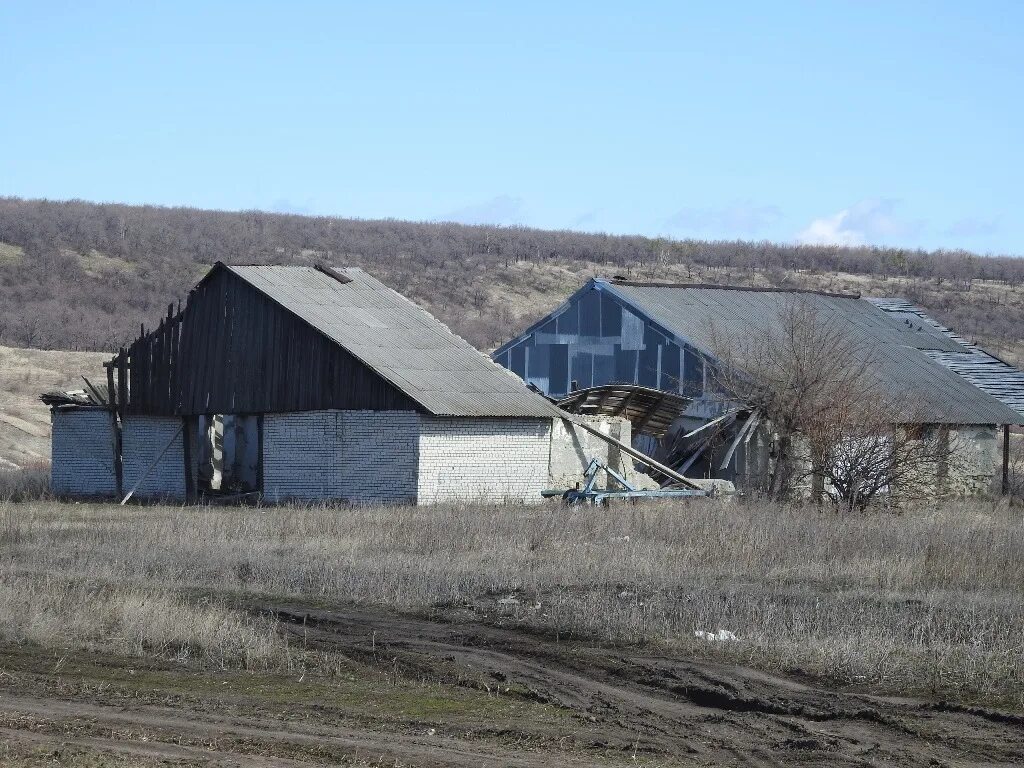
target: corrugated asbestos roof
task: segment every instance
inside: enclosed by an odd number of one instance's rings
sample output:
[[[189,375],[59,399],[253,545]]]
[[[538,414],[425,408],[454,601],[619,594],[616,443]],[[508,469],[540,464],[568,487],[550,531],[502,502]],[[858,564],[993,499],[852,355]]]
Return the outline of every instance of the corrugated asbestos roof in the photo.
[[[546,399],[531,391],[515,374],[491,361],[426,311],[358,268],[343,269],[338,278],[315,268],[288,266],[228,266],[224,267],[341,346],[433,415],[481,417],[551,417],[557,413]]]
[[[945,327],[926,314],[923,309],[903,299],[869,298],[867,300],[890,316],[922,328],[925,332],[955,342],[955,349],[929,349],[923,350],[930,358],[964,378],[974,386],[990,394],[1024,416],[1024,372],[994,356]]]
[[[910,322],[909,317],[889,314],[871,302],[858,297],[810,292],[767,291],[644,284],[598,280],[598,287],[613,293],[668,331],[692,343],[713,358],[714,335],[743,338],[757,331],[770,331],[785,310],[797,297],[825,317],[836,318],[870,350],[879,381],[889,392],[905,396],[915,411],[915,420],[947,424],[1024,424],[1024,416],[979,386],[956,373],[940,359],[942,355],[962,353],[964,348],[955,337],[936,327]]]

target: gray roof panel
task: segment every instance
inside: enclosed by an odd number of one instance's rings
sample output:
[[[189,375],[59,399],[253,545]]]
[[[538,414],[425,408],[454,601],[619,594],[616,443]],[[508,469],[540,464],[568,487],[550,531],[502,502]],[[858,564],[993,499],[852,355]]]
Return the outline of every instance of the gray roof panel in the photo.
[[[343,271],[352,281],[345,283],[315,268],[287,266],[228,266],[224,267],[332,340],[434,415],[477,417],[523,417],[550,418],[557,413],[545,398],[529,390],[519,377],[489,359],[419,306],[358,268],[348,268]]]
[[[728,337],[749,335],[751,330],[767,332],[777,323],[782,310],[797,297],[825,316],[834,317],[862,340],[877,362],[875,374],[886,391],[912,394],[916,420],[947,424],[1024,424],[1022,414],[942,362],[942,356],[965,351],[956,336],[923,322],[914,323],[908,315],[891,315],[881,307],[860,297],[808,292],[645,284],[599,280],[598,286],[613,293],[658,324],[713,357],[714,333]]]
[[[903,299],[879,298],[867,298],[869,302],[886,312],[889,316],[907,323],[919,325],[928,332],[947,339],[952,343],[952,349],[930,348],[924,351],[932,360],[967,380],[973,386],[988,393],[1014,410],[1024,418],[1024,373],[1008,363],[986,352],[976,345],[943,326],[926,314],[924,310]]]

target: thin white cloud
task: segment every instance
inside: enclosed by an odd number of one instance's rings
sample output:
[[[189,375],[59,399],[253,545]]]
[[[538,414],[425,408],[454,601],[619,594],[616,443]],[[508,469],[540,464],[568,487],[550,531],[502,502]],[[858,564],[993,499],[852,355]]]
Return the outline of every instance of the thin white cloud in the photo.
[[[855,246],[914,235],[922,229],[924,222],[917,220],[905,220],[896,215],[898,201],[889,199],[870,199],[861,201],[834,214],[816,219],[796,235],[797,241],[802,244]]]
[[[803,244],[825,245],[830,244],[848,246],[862,245],[864,241],[864,235],[848,225],[849,210],[845,209],[834,215],[817,219],[811,222],[809,226],[797,235],[797,241]]]
[[[706,208],[686,207],[679,210],[662,223],[671,230],[695,234],[713,234],[721,237],[755,234],[775,224],[782,217],[782,212],[777,206],[756,204],[750,201],[739,201],[720,207],[710,207]]]
[[[522,223],[525,204],[522,198],[502,194],[488,200],[452,211],[441,217],[441,220],[473,225],[485,224],[500,225],[508,225]]]

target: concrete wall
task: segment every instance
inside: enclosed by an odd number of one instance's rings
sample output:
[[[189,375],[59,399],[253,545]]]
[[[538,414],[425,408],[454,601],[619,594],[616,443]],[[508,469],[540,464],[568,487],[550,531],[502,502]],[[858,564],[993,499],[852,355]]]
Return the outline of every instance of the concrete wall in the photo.
[[[922,468],[917,478],[904,480],[902,487],[894,487],[891,492],[894,498],[949,497],[964,497],[983,496],[1001,491],[1001,446],[1000,429],[996,425],[962,426],[948,427],[950,458],[944,466],[938,462]],[[737,455],[741,471],[737,476],[737,486],[751,492],[764,488],[774,463],[771,447],[772,435],[769,428],[759,427],[750,444]],[[815,493],[812,480],[808,478],[796,490],[799,497],[811,498]],[[810,470],[810,458],[804,458],[805,470]],[[798,440],[797,453],[801,450]]]
[[[133,498],[167,499],[184,500],[186,492],[182,424],[182,418],[129,415],[124,418],[122,430],[123,487],[126,494],[133,489],[140,478],[144,478],[134,493]],[[156,465],[149,469],[155,460]]]
[[[318,411],[264,416],[263,461],[264,494],[267,501],[333,499],[357,502],[412,502],[427,504],[467,501],[536,503],[542,501],[541,491],[547,488],[567,488],[579,483],[591,458],[599,457],[643,488],[643,479],[617,448],[566,422],[541,419],[435,417],[408,412]],[[588,418],[588,422],[629,444],[631,427],[628,420]]]
[[[961,497],[980,496],[1000,492],[1002,464],[1000,430],[995,425],[965,426],[950,427],[949,434],[949,446],[952,453],[947,467],[939,469],[935,495],[949,497]]]
[[[552,423],[550,419],[492,418],[459,418],[420,416],[418,499],[420,504],[466,501],[539,503],[542,499],[541,491],[548,486],[549,458]]]
[[[116,496],[115,447],[115,433],[114,418],[111,412],[97,408],[58,409],[51,412],[52,427],[51,444],[52,465],[51,470],[51,490],[58,495],[96,496]]]
[[[324,410],[318,411],[264,415],[263,462],[264,495],[269,502],[288,499],[336,499],[354,502],[413,502],[417,494],[418,414],[405,411],[347,411]]]
[[[602,460],[637,488],[659,487],[652,479],[636,470],[632,459],[622,453],[619,448],[597,437],[567,420],[555,418],[551,432],[550,477],[548,487],[554,489],[572,488],[583,482],[583,474],[593,458]],[[628,419],[614,417],[578,416],[583,420],[603,433],[628,445],[633,444],[631,423]],[[598,476],[600,488],[608,487],[603,473]],[[615,482],[611,487],[619,488]]]

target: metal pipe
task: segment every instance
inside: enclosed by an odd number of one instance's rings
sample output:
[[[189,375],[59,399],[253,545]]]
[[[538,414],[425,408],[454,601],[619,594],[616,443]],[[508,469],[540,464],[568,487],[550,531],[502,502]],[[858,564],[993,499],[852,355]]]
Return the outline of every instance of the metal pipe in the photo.
[[[658,462],[619,440],[603,433],[597,429],[581,421],[577,421],[571,414],[562,412],[561,417],[610,444],[616,445],[621,450],[635,459],[693,490],[702,490],[700,486],[668,467]]]
[[[1002,477],[1002,494],[1006,496],[1009,492],[1009,466],[1010,444],[1010,425],[1003,425],[1003,454]]]

